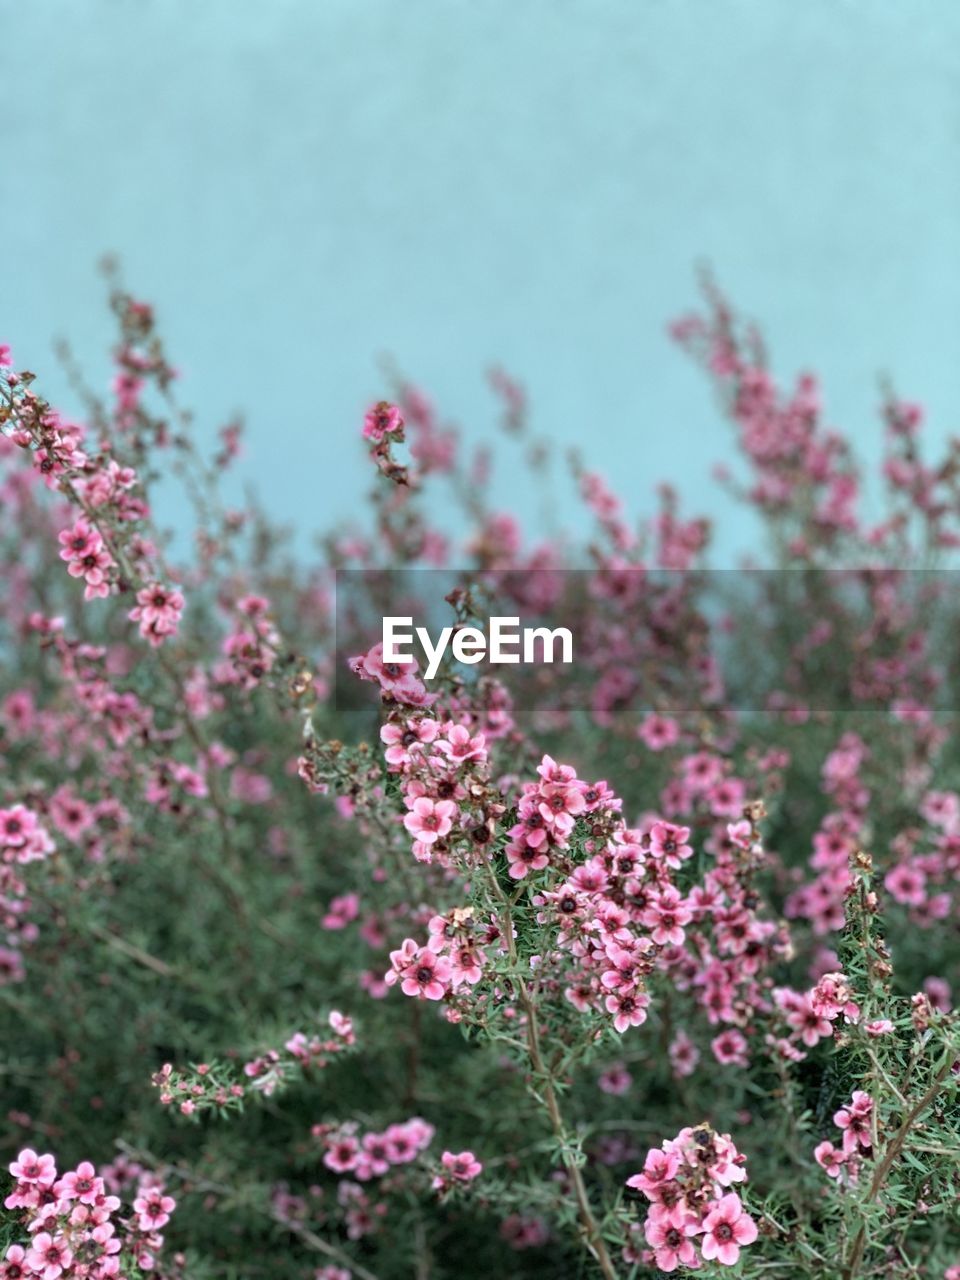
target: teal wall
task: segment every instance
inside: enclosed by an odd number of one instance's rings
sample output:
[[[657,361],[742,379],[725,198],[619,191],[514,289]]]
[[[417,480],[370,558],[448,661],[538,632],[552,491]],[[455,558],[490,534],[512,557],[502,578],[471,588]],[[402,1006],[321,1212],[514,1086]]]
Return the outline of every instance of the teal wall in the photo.
[[[0,329],[53,394],[71,402],[49,358],[54,335],[67,333],[97,379],[107,376],[101,350],[109,334],[94,263],[105,249],[121,255],[130,286],[157,304],[184,386],[207,431],[238,407],[248,412],[251,445],[244,465],[270,508],[316,527],[350,512],[365,473],[354,436],[364,404],[378,394],[377,354],[389,350],[477,440],[490,432],[494,411],[482,374],[494,358],[527,380],[539,425],[564,446],[586,440],[595,462],[638,500],[662,477],[685,483],[694,505],[721,513],[709,466],[727,453],[727,439],[699,377],[664,338],[664,322],[694,299],[693,264],[707,258],[736,300],[767,324],[780,370],[812,365],[824,371],[831,417],[876,451],[876,375],[884,369],[931,407],[934,434],[960,427],[960,5],[947,0],[149,0],[0,0],[3,278]],[[750,524],[732,517],[721,545],[725,554],[750,540]],[[504,496],[516,506],[527,501],[520,481],[505,476]]]

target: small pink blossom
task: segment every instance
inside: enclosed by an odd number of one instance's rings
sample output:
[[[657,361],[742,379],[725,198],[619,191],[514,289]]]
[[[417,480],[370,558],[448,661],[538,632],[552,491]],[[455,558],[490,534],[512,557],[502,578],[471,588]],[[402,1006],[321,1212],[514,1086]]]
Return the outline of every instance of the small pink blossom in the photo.
[[[482,1173],[483,1166],[481,1162],[477,1160],[472,1151],[465,1151],[455,1154],[449,1151],[444,1151],[441,1156],[442,1172],[433,1179],[432,1185],[433,1189],[443,1189],[454,1183],[466,1184],[478,1177]]]
[[[836,1148],[831,1141],[822,1141],[814,1150],[814,1156],[817,1162],[832,1179],[839,1177],[847,1161],[847,1155],[840,1149]]]
[[[369,409],[365,416],[362,432],[363,438],[379,445],[389,434],[398,438],[402,436],[404,420],[398,407],[385,401],[380,401]]]
[[[404,827],[422,844],[430,845],[447,835],[452,829],[454,819],[457,813],[457,805],[451,800],[433,800],[425,796],[421,796],[414,800],[411,811],[404,816]]]
[[[41,1231],[34,1237],[25,1259],[35,1275],[42,1280],[57,1280],[72,1265],[73,1257],[71,1249],[61,1238],[57,1238],[46,1231]]]
[[[704,1220],[704,1233],[700,1245],[704,1259],[709,1261],[715,1259],[724,1265],[735,1265],[739,1258],[740,1247],[751,1244],[757,1239],[758,1230],[754,1221],[744,1210],[739,1196],[732,1192],[723,1196]]]
[[[9,1166],[10,1173],[21,1182],[47,1187],[52,1186],[56,1179],[56,1166],[54,1157],[49,1154],[38,1155],[31,1148],[25,1148]]]
[[[895,1031],[894,1023],[889,1019],[877,1019],[864,1024],[864,1029],[870,1037],[878,1037]]]

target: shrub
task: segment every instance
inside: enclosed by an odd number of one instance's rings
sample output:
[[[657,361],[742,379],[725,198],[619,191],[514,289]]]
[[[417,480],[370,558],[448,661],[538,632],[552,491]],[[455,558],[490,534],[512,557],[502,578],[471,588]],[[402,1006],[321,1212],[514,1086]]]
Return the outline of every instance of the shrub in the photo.
[[[709,525],[662,488],[657,514],[637,523],[580,456],[570,457],[563,535],[533,545],[494,503],[484,457],[472,458],[420,390],[399,377],[357,430],[376,472],[367,521],[325,535],[319,564],[305,562],[253,502],[231,510],[219,486],[240,451],[240,425],[225,426],[210,458],[197,446],[150,308],[112,282],[117,372],[108,397],[96,395],[68,356],[88,410],[82,427],[54,410],[0,347],[4,684],[0,709],[0,874],[3,1064],[10,1177],[0,1232],[3,1276],[374,1277],[653,1275],[670,1271],[853,1279],[960,1275],[957,970],[960,795],[951,553],[960,539],[960,444],[932,465],[919,452],[922,410],[883,389],[885,514],[872,523],[861,515],[863,479],[849,442],[825,424],[816,380],[778,387],[760,341],[707,281],[704,311],[675,324],[672,334],[706,369],[733,426],[747,479],[727,482],[731,498],[752,504],[770,539],[762,571],[708,572]],[[383,655],[379,618],[416,613],[459,629],[505,614],[566,624],[576,637],[573,664],[463,665],[445,650],[436,678]],[[539,474],[556,449],[533,433],[522,387],[494,371],[504,428]],[[151,495],[174,477],[195,511],[192,546],[157,530]]]

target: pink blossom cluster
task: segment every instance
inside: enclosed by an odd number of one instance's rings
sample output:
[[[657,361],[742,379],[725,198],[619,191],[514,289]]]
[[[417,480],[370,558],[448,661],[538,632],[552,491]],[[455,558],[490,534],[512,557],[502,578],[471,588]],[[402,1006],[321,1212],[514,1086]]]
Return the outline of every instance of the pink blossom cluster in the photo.
[[[467,1185],[481,1175],[483,1166],[472,1151],[466,1150],[458,1153],[447,1151],[442,1152],[440,1169],[432,1180],[431,1187],[442,1195],[447,1193],[454,1187]]]
[[[6,377],[10,408],[8,438],[31,454],[36,476],[49,488],[59,491],[80,513],[58,535],[60,557],[66,564],[69,575],[84,582],[84,600],[102,599],[123,588],[135,587],[137,603],[127,616],[139,624],[140,634],[154,647],[177,632],[184,599],[178,590],[160,585],[161,559],[146,526],[150,513],[136,469],[118,458],[102,438],[96,451],[85,447],[85,428],[67,422],[20,384],[15,374]],[[126,376],[119,385],[129,388],[118,411],[121,416],[139,407],[136,398],[130,398],[129,387],[142,385]],[[150,367],[151,362],[140,360],[132,347],[124,347],[118,354],[119,363],[134,361]]]
[[[870,763],[870,751],[857,735],[848,733],[828,756],[823,766],[823,789],[833,802],[842,802],[824,817],[814,838],[810,866],[816,876],[789,896],[786,906],[787,916],[808,918],[816,934],[822,935],[843,927],[844,899],[850,885],[849,860],[863,842],[866,811],[872,793],[863,776]],[[952,792],[930,790],[921,794],[916,804],[916,820],[891,839],[892,862],[884,876],[884,887],[894,901],[907,910],[911,922],[926,929],[949,917],[960,899],[960,830],[957,826],[958,797]]]
[[[262,595],[250,593],[236,598],[231,615],[231,629],[222,642],[222,659],[214,664],[211,674],[216,683],[225,686],[235,686],[248,691],[257,687],[273,669],[281,637],[270,614],[269,600]]]
[[[509,841],[505,849],[510,877],[521,880],[531,871],[538,871],[550,865],[552,852],[561,852],[568,848],[568,839],[579,815],[599,809],[607,790],[603,782],[591,788],[577,778],[573,767],[556,764],[550,757],[545,757],[538,769],[539,781],[525,783],[517,807],[518,820],[508,831]]]
[[[327,1017],[333,1036],[307,1036],[301,1032],[296,1033],[286,1041],[283,1052],[271,1050],[246,1063],[243,1068],[244,1075],[251,1081],[251,1088],[269,1097],[289,1076],[292,1067],[299,1067],[302,1071],[323,1069],[332,1057],[354,1046],[356,1041],[352,1020],[335,1009]]]
[[[176,1068],[170,1063],[165,1063],[151,1078],[152,1085],[159,1090],[159,1101],[164,1107],[176,1104],[182,1115],[191,1116],[202,1110],[214,1110],[222,1112],[239,1105],[246,1093],[244,1085],[224,1075],[213,1064],[203,1063],[184,1069]]]
[[[445,915],[432,917],[428,924],[428,943],[420,947],[414,939],[406,938],[400,948],[390,952],[391,967],[383,978],[387,986],[398,984],[405,995],[434,1001],[441,1000],[465,986],[469,988],[479,983],[488,958],[483,946],[497,940],[500,932],[495,924],[485,925],[478,929],[471,908],[453,910]]]
[[[763,980],[765,968],[787,950],[783,931],[758,917],[749,877],[762,854],[753,825],[743,817],[746,785],[725,775],[721,760],[703,752],[681,759],[682,781],[664,798],[673,810],[706,804],[714,829],[707,842],[715,860],[703,883],[682,894],[673,879],[693,853],[689,827],[650,816],[639,828],[628,828],[620,815],[621,803],[605,783],[587,784],[569,767],[544,756],[536,782],[522,784],[504,853],[512,880],[536,877],[532,898],[539,923],[555,928],[555,952],[540,961],[540,975],[566,969],[563,986],[566,998],[582,1011],[600,1009],[619,1033],[644,1022],[649,1001],[645,979],[656,967],[667,971],[677,986],[694,994],[711,1023],[729,1024],[715,1036],[712,1047],[719,1062],[745,1065],[747,1044],[744,1033],[752,1014],[770,1008]],[[484,736],[426,715],[406,714],[391,720],[381,729],[389,771],[399,773],[408,811],[402,822],[416,838],[413,850],[419,861],[472,862],[482,856],[489,830],[484,814],[473,814],[473,797],[488,784]],[[422,946],[409,936],[393,953],[385,981],[416,997],[440,1002],[479,984],[489,945],[503,946],[498,930],[464,912]],[[570,857],[570,841],[578,821],[593,834],[584,841],[585,859]]]
[[[410,1164],[430,1145],[435,1132],[434,1127],[417,1116],[405,1122],[393,1124],[381,1132],[368,1131],[361,1134],[357,1124],[350,1122],[338,1126],[319,1124],[313,1127],[313,1136],[320,1140],[324,1151],[323,1164],[338,1175],[348,1174],[362,1182],[382,1177],[393,1167]]]
[[[682,894],[672,879],[692,853],[689,828],[651,817],[638,828],[627,828],[617,814],[619,802],[607,810],[611,833],[604,845],[579,866],[571,867],[565,879],[534,896],[540,922],[556,924],[558,946],[577,964],[564,994],[581,1011],[602,1006],[619,1033],[644,1022],[649,999],[644,989],[646,976],[655,969],[664,970],[679,989],[693,993],[711,1022],[735,1024],[715,1038],[712,1048],[719,1061],[736,1061],[747,1045],[738,1027],[748,1024],[750,1010],[763,1004],[763,991],[756,979],[781,944],[774,924],[758,919],[754,902],[748,905],[748,870],[754,857],[752,828],[746,823],[716,849],[714,866],[699,885]],[[678,1044],[678,1061],[689,1054]],[[598,784],[594,790],[603,796],[606,784]]]
[[[672,1272],[681,1266],[695,1270],[705,1261],[730,1266],[737,1264],[741,1249],[757,1240],[758,1228],[737,1193],[729,1190],[731,1184],[743,1182],[746,1177],[745,1157],[738,1152],[729,1135],[718,1135],[706,1123],[695,1128],[685,1128],[675,1137],[648,1151],[642,1172],[631,1176],[626,1185],[641,1192],[650,1203],[642,1230],[650,1251],[630,1245],[625,1261],[652,1264],[664,1272]]]
[[[823,974],[814,988],[803,994],[785,986],[773,989],[773,998],[786,1023],[787,1034],[780,1037],[769,1036],[768,1042],[780,1055],[793,1061],[801,1061],[806,1055],[799,1045],[812,1048],[822,1039],[831,1038],[835,1033],[835,1025],[840,1017],[848,1024],[856,1024],[860,1017],[860,1010],[853,998],[851,986],[842,972]]]
[[[389,1207],[387,1201],[376,1197],[369,1183],[362,1184],[349,1178],[342,1178],[337,1185],[337,1204],[343,1218],[343,1228],[349,1241],[357,1241],[376,1234],[388,1219]]]
[[[511,1213],[500,1223],[499,1234],[501,1239],[514,1250],[520,1252],[541,1247],[547,1243],[551,1235],[550,1229],[544,1217],[530,1213]]]
[[[181,592],[158,583],[150,583],[136,593],[137,605],[127,613],[130,620],[138,622],[140,633],[153,647],[159,646],[169,637],[176,635],[184,605],[184,598]]]
[[[325,1069],[331,1058],[354,1047],[356,1040],[352,1020],[335,1009],[327,1018],[333,1035],[312,1037],[298,1031],[288,1039],[282,1049],[271,1049],[244,1063],[243,1075],[248,1083],[238,1082],[229,1071],[216,1064],[202,1063],[182,1070],[167,1062],[152,1078],[152,1083],[159,1091],[159,1100],[163,1106],[176,1105],[182,1114],[190,1116],[202,1110],[224,1111],[236,1107],[249,1090],[269,1097],[298,1074]]]
[[[732,419],[738,430],[740,448],[751,464],[753,477],[750,499],[769,513],[789,513],[801,505],[797,497],[802,490],[821,537],[835,539],[857,527],[856,503],[859,488],[846,439],[823,425],[821,397],[817,381],[811,374],[801,375],[792,391],[781,393],[764,361],[764,353],[753,332],[742,341],[726,302],[712,286],[708,286],[709,316],[686,316],[673,326],[673,336],[707,367],[722,389]],[[792,550],[798,555],[803,553],[802,531],[797,530]]]
[[[404,827],[413,840],[412,851],[417,861],[448,863],[448,847],[460,834],[465,816],[460,807],[473,783],[486,783],[488,751],[484,732],[474,732],[468,724],[453,720],[441,721],[425,715],[393,719],[382,726],[381,735],[389,771],[400,775],[403,796],[407,811],[403,818]]]
[[[113,559],[107,550],[100,532],[84,517],[80,517],[71,528],[61,532],[59,536],[61,546],[60,557],[66,562],[70,576],[84,579],[84,599],[89,600],[105,597],[110,593],[109,571],[114,567]]]
[[[871,1095],[861,1089],[852,1093],[851,1101],[834,1113],[833,1122],[841,1130],[842,1138],[839,1148],[826,1139],[814,1149],[814,1158],[829,1177],[837,1179],[844,1178],[854,1184],[857,1180],[861,1161],[872,1156],[875,1133],[875,1103]]]
[[[24,974],[22,945],[34,941],[37,935],[36,927],[26,919],[30,904],[27,884],[19,868],[47,859],[55,850],[55,845],[34,811],[21,804],[15,804],[8,808],[0,808],[0,919],[4,932],[4,945],[0,946],[0,985],[22,980]]]
[[[402,662],[385,662],[383,655],[383,645],[380,641],[367,652],[350,659],[351,670],[362,679],[377,683],[383,694],[398,703],[414,707],[428,707],[435,699],[435,695],[430,695],[418,674],[420,665],[415,659]]]
[[[338,895],[331,899],[320,922],[323,929],[331,931],[339,931],[349,926],[357,917],[359,913],[360,899],[358,894],[352,892],[342,895]]]
[[[9,1246],[0,1267],[2,1280],[35,1277],[39,1280],[106,1280],[121,1276],[121,1253],[132,1258],[142,1272],[154,1271],[163,1242],[162,1232],[177,1204],[160,1179],[144,1173],[140,1176],[132,1203],[132,1213],[123,1217],[121,1199],[109,1190],[105,1174],[98,1174],[93,1163],[82,1161],[75,1170],[59,1175],[54,1156],[25,1148],[9,1166],[16,1185],[4,1202],[6,1209],[16,1211],[28,1239]]]

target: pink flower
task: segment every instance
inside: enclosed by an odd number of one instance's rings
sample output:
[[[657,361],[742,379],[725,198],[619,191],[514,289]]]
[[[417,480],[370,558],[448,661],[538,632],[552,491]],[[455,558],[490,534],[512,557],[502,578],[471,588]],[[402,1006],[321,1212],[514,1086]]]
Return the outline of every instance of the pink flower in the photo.
[[[749,1065],[748,1048],[748,1042],[741,1032],[733,1028],[725,1030],[711,1041],[711,1047],[717,1060],[724,1065],[734,1065],[745,1067]]]
[[[516,1250],[539,1247],[546,1243],[550,1237],[550,1230],[546,1222],[540,1217],[527,1216],[514,1213],[504,1219],[500,1227],[500,1236],[509,1246]]]
[[[65,785],[58,788],[50,798],[50,815],[57,829],[74,842],[79,842],[84,833],[94,826],[96,819],[93,811],[87,803],[76,795],[71,786]]]
[[[481,980],[485,958],[483,951],[464,943],[453,947],[450,954],[451,974],[453,985],[458,986],[464,983],[468,985],[475,985]]]
[[[361,1144],[363,1157],[369,1162],[369,1173],[373,1176],[381,1176],[387,1172],[390,1166],[390,1144],[385,1134],[368,1133],[363,1136]]]
[[[603,1092],[615,1096],[622,1096],[628,1092],[633,1082],[633,1078],[623,1063],[619,1062],[610,1065],[600,1076],[598,1082],[600,1088]]]
[[[734,778],[725,778],[717,782],[708,790],[706,798],[713,814],[717,816],[738,819],[742,813],[746,794],[745,784],[741,780]]]
[[[442,1000],[450,986],[452,978],[451,964],[447,957],[438,955],[426,947],[418,947],[414,940],[407,938],[400,949],[390,953],[392,968],[384,977],[389,986],[399,981],[404,995],[432,1000]]]
[[[616,1031],[622,1034],[631,1026],[640,1026],[647,1020],[646,1008],[649,1003],[649,997],[644,994],[627,990],[607,996],[604,1003],[608,1012],[615,1015],[613,1024]]]
[[[55,1193],[64,1200],[76,1200],[83,1204],[92,1205],[96,1203],[97,1199],[103,1192],[103,1183],[101,1178],[97,1177],[95,1167],[89,1162],[82,1162],[75,1171],[66,1173],[55,1186]]]
[[[676,721],[651,713],[641,724],[638,731],[638,735],[644,742],[650,750],[659,752],[675,744],[679,739],[680,731]]]
[[[157,647],[167,638],[176,634],[179,627],[180,617],[184,607],[184,597],[179,591],[154,583],[137,592],[137,605],[128,612],[128,619],[139,623],[140,634],[153,646]]]
[[[348,1134],[336,1135],[329,1143],[323,1158],[323,1163],[334,1172],[341,1173],[352,1171],[356,1165],[360,1154],[360,1144],[356,1138]]]
[[[723,767],[721,759],[707,752],[699,752],[695,754],[685,757],[682,763],[685,781],[696,792],[701,793],[714,784],[722,774]]]
[[[942,978],[937,976],[930,976],[923,981],[923,989],[935,1009],[945,1013],[951,1012],[952,1004],[950,985]]]
[[[792,1002],[792,1007],[787,1014],[787,1022],[800,1036],[803,1043],[809,1047],[815,1046],[819,1039],[833,1035],[833,1027],[828,1020],[817,1013],[809,994],[797,995]]]
[[[175,1198],[165,1195],[162,1187],[156,1186],[148,1189],[134,1200],[133,1207],[138,1217],[138,1223],[142,1231],[152,1232],[160,1229],[169,1221],[170,1216],[176,1205]]]
[[[348,665],[361,678],[375,681],[398,702],[417,707],[425,707],[436,701],[436,695],[428,694],[423,682],[418,678],[419,665],[416,660],[385,663],[383,657],[383,645],[380,641],[366,653],[350,659]]]
[[[568,785],[564,783],[550,783],[541,788],[538,810],[544,821],[561,837],[567,837],[573,829],[576,816],[585,811],[586,805],[582,787],[578,785]]]
[[[670,1045],[668,1052],[674,1075],[681,1078],[691,1075],[695,1069],[700,1058],[700,1052],[692,1041],[683,1030],[679,1030]]]
[[[337,1010],[332,1010],[328,1017],[328,1024],[336,1035],[348,1045],[355,1044],[355,1034],[352,1019]]]
[[[13,861],[24,864],[41,860],[54,850],[54,844],[38,820],[35,814],[22,805],[18,804],[8,809],[0,809],[0,859],[10,860],[3,855],[6,849],[14,850]]]
[[[458,814],[457,805],[451,800],[434,801],[424,795],[414,800],[411,811],[404,816],[404,826],[420,843],[429,845],[448,834],[452,828],[454,817]]]
[[[21,1182],[47,1187],[51,1186],[56,1180],[56,1168],[54,1156],[47,1154],[39,1155],[28,1148],[21,1151],[17,1159],[9,1165],[10,1173]]]
[[[60,1238],[54,1238],[49,1232],[43,1231],[35,1236],[26,1257],[26,1261],[34,1273],[43,1280],[58,1280],[61,1275],[72,1263],[73,1255],[69,1247]]]
[[[673,1152],[654,1148],[648,1151],[642,1173],[634,1175],[628,1179],[626,1185],[641,1191],[652,1201],[659,1200],[661,1189],[675,1178],[679,1167],[679,1156]]]
[[[932,824],[948,831],[956,831],[960,823],[960,797],[954,792],[931,791],[927,793],[919,807],[921,815]]]
[[[402,722],[391,722],[383,725],[380,731],[381,741],[386,744],[385,759],[392,768],[397,770],[413,761],[421,752],[423,746],[434,741],[439,731],[439,726],[436,720],[427,717],[423,717],[418,720],[409,719]]]
[[[926,876],[918,867],[902,864],[887,873],[884,880],[885,887],[898,902],[905,905],[920,906],[925,901]]]
[[[844,975],[838,972],[828,972],[821,976],[816,986],[810,993],[810,1002],[815,1013],[824,1018],[832,1020],[851,1007],[852,992],[848,982]]]
[[[436,749],[453,763],[458,764],[473,760],[482,760],[486,758],[487,751],[483,732],[472,737],[467,726],[457,724],[443,726],[443,736],[436,740]]]
[[[732,846],[749,852],[754,841],[753,830],[750,822],[744,819],[727,823],[726,829],[728,840]]]
[[[365,416],[362,432],[363,438],[379,445],[389,433],[398,438],[402,437],[404,422],[400,409],[395,405],[382,400],[369,409]]]
[[[649,906],[640,915],[641,922],[652,931],[653,941],[658,945],[682,946],[685,937],[684,928],[693,918],[693,914],[676,888],[669,886],[653,896]]]
[[[89,600],[109,595],[109,586],[106,576],[114,561],[105,548],[101,534],[82,516],[72,528],[61,532],[58,536],[61,545],[60,558],[67,562],[69,574],[74,577],[82,577],[85,582],[85,599]]]
[[[403,1124],[396,1124],[389,1126],[384,1135],[389,1147],[391,1163],[396,1164],[408,1163],[416,1158],[417,1154],[430,1144],[435,1130],[425,1122],[415,1118]]]
[[[549,840],[548,820],[541,811],[537,795],[526,795],[521,800],[518,807],[518,814],[520,821],[511,828],[509,833],[512,839],[522,839],[530,848],[538,848],[547,844]]]
[[[847,1157],[842,1150],[838,1149],[829,1141],[822,1141],[814,1150],[814,1157],[817,1162],[831,1178],[838,1178],[846,1163]]]
[[[878,1037],[893,1032],[895,1028],[893,1022],[888,1019],[877,1019],[865,1024],[864,1029],[869,1036],[874,1037]]]
[[[541,870],[549,865],[549,857],[543,849],[526,844],[519,844],[512,842],[506,846],[505,851],[508,861],[508,874],[513,879],[523,879],[530,871]]]
[[[443,1151],[441,1158],[443,1173],[434,1178],[432,1183],[433,1189],[439,1189],[445,1187],[451,1183],[468,1183],[480,1175],[483,1167],[482,1163],[476,1159],[472,1151],[467,1150],[456,1154],[449,1151]]]
[[[679,1265],[695,1266],[697,1261],[695,1249],[686,1228],[682,1229],[674,1223],[671,1216],[657,1211],[655,1205],[648,1214],[644,1227],[644,1236],[654,1250],[656,1267],[661,1271],[667,1273],[675,1271]]]
[[[869,1150],[872,1145],[872,1130],[871,1123],[874,1104],[872,1098],[862,1090],[853,1091],[851,1102],[847,1107],[839,1109],[833,1116],[834,1123],[843,1131],[843,1149],[847,1156],[861,1148]]]
[[[682,861],[692,856],[693,850],[687,842],[690,835],[689,828],[658,821],[653,824],[650,831],[651,849],[655,857],[662,858],[666,865],[674,869],[678,869]]]
[[[751,1244],[757,1239],[758,1230],[754,1221],[744,1210],[738,1194],[732,1192],[723,1196],[704,1220],[704,1235],[700,1243],[701,1250],[705,1260],[716,1260],[725,1265],[735,1265],[739,1258],[740,1247]]]
[[[326,930],[333,931],[344,929],[356,918],[359,912],[359,897],[355,892],[334,897],[331,901],[324,916],[321,920],[321,927]]]
[[[5,1256],[5,1261],[0,1264],[0,1280],[21,1280],[28,1275],[27,1268],[29,1264],[26,1259],[26,1251],[22,1246],[15,1244],[9,1247]]]

